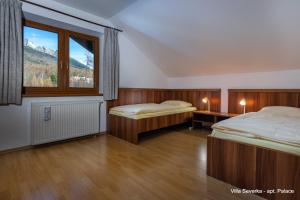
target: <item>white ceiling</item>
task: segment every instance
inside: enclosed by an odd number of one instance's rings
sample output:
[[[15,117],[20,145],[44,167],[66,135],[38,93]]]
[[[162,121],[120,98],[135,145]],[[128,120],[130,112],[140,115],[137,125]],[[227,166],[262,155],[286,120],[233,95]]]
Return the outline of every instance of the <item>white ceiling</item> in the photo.
[[[267,71],[300,68],[300,0],[294,0],[139,0],[111,18],[112,22],[122,27],[133,42],[169,76],[173,77],[242,72]]]
[[[121,11],[123,9],[127,7],[131,4],[137,0],[54,0],[56,1],[63,4],[77,9],[82,10],[101,17],[105,18],[109,18],[114,15]]]

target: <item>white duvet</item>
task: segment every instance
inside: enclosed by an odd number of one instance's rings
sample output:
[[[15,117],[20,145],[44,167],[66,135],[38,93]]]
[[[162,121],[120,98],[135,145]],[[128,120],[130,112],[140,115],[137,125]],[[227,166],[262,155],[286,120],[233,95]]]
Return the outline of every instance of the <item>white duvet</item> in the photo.
[[[179,108],[182,108],[182,106],[178,106],[172,105],[164,104],[146,103],[148,104],[139,104],[120,106],[111,108],[110,112],[111,111],[117,112],[121,113],[132,114],[138,115],[136,114],[144,114],[148,113],[161,112],[175,110]]]
[[[213,125],[213,129],[229,134],[233,134],[248,137],[263,139],[292,145],[300,147],[300,108],[280,107],[268,107],[257,112],[248,113],[244,115],[240,115],[220,122]]]

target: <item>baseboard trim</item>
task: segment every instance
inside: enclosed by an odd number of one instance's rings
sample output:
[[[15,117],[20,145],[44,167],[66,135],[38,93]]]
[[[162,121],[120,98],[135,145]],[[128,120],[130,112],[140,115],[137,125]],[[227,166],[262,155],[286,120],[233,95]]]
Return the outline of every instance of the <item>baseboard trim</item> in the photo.
[[[94,137],[100,136],[106,133],[107,132],[101,132],[99,133],[87,135],[71,138],[55,141],[41,144],[33,145],[31,146],[34,148],[38,148],[47,147],[53,145],[65,143],[74,141],[81,140]]]
[[[0,155],[2,155],[19,151],[23,151],[36,148],[44,147],[53,145],[58,144],[74,141],[79,140],[85,139],[87,138],[100,136],[106,134],[106,132],[102,132],[94,134],[79,137],[67,139],[53,142],[37,145],[29,145],[21,147],[13,148],[5,150],[0,150]]]
[[[0,155],[11,153],[13,152],[27,150],[33,148],[33,146],[30,145],[26,146],[20,147],[8,149],[6,150],[2,150],[0,151]]]

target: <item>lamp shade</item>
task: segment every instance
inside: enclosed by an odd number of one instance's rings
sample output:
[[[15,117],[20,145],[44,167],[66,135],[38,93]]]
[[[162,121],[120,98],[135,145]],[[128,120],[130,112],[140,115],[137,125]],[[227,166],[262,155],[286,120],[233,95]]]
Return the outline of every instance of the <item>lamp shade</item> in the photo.
[[[203,103],[208,103],[208,98],[206,97],[205,96],[202,100]]]
[[[246,101],[247,100],[243,99],[240,101],[240,105],[245,106],[246,105]]]

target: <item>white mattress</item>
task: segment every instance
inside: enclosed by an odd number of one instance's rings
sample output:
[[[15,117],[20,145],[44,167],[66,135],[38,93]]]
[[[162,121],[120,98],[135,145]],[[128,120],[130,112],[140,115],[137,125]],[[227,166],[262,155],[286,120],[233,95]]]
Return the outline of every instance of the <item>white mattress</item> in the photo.
[[[162,104],[149,103],[147,104],[137,104],[121,106],[111,108],[109,114],[125,117],[133,119],[140,119],[167,115],[180,113],[187,112],[191,112],[197,109],[194,107],[186,107],[170,105]]]

